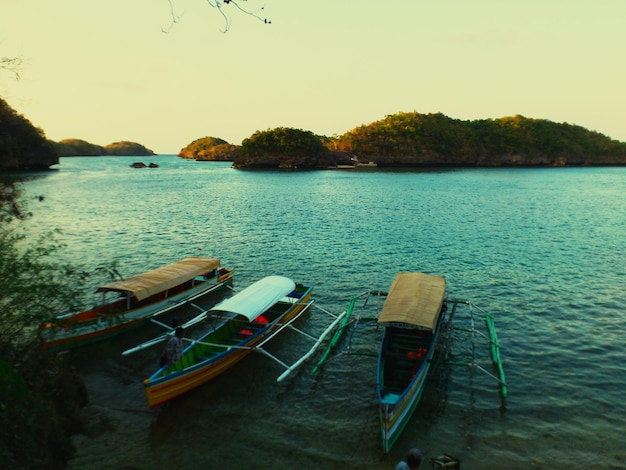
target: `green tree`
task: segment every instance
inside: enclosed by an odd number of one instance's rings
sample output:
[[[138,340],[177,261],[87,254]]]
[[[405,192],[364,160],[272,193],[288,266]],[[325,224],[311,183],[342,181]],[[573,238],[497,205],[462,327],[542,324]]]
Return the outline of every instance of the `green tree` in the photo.
[[[298,129],[281,127],[270,130],[255,132],[252,136],[244,140],[238,153],[234,160],[235,167],[262,168],[324,168],[328,166],[331,160],[331,155],[321,138],[311,132]]]
[[[120,141],[105,146],[105,155],[122,156],[150,156],[155,154],[152,150],[148,149],[142,145],[134,142],[124,141]]]
[[[16,112],[7,102],[0,98],[0,171],[7,170],[36,170],[47,169],[53,165],[58,164],[58,157],[51,143],[46,139],[43,131],[35,127],[24,117]]]
[[[198,161],[232,161],[238,151],[238,146],[233,145],[222,139],[208,136],[193,141],[180,151],[178,155],[180,158],[194,159]]]
[[[87,393],[83,382],[70,365],[60,356],[43,352],[38,341],[38,324],[50,320],[57,314],[83,306],[77,300],[82,298],[83,288],[91,276],[89,272],[54,261],[61,246],[49,235],[31,241],[21,222],[30,215],[20,196],[19,183],[5,182],[0,185],[0,299],[0,441],[0,469],[39,468],[64,468],[73,451],[69,436],[80,430],[80,409],[87,403]]]
[[[332,142],[333,147],[352,152],[362,159],[375,161],[380,166],[398,166],[451,165],[474,166],[517,165],[551,166],[570,165],[624,165],[626,161],[626,144],[612,140],[601,134],[564,123],[560,124],[546,120],[528,118],[518,115],[492,120],[462,121],[450,118],[440,113],[426,115],[413,112],[387,116],[382,120],[355,128]]]

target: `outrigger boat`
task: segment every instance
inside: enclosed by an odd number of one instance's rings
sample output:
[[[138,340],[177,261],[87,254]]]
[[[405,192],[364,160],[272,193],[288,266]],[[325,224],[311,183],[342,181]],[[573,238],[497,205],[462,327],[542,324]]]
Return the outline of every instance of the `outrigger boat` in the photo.
[[[394,280],[389,293],[377,290],[369,290],[351,297],[348,308],[328,347],[310,374],[316,375],[329,359],[333,350],[338,344],[345,329],[352,323],[353,328],[344,354],[376,357],[378,361],[377,374],[377,391],[383,449],[387,453],[398,439],[419,404],[428,374],[433,372],[437,364],[469,367],[470,371],[478,369],[497,381],[502,401],[501,412],[505,410],[505,401],[508,393],[494,320],[491,315],[484,316],[488,335],[475,327],[474,310],[479,308],[469,301],[447,299],[445,290],[446,284],[443,277],[419,273],[399,273]],[[383,338],[377,352],[369,348],[353,349],[351,343],[358,324],[365,320],[372,320],[384,328]],[[481,365],[484,360],[475,356],[474,338],[488,340],[494,374]],[[452,353],[450,342],[453,338],[457,340],[470,339],[469,349],[471,356],[469,362],[461,356]],[[452,322],[459,305],[468,305],[470,314],[462,321],[466,324],[469,319],[469,328],[453,326]],[[366,309],[377,312],[375,316],[362,316]],[[365,299],[358,313],[357,301]],[[376,300],[373,306],[369,301],[373,296]],[[381,309],[382,298],[386,299]],[[453,356],[458,359],[450,360]]]
[[[259,352],[271,358],[287,369],[277,380],[282,380],[312,354],[326,335],[341,319],[345,312],[337,316],[331,314],[335,319],[318,339],[294,327],[292,323],[302,315],[312,304],[311,295],[312,287],[308,287],[281,276],[269,276],[262,279],[183,325],[185,328],[206,319],[210,330],[197,339],[184,339],[190,343],[184,350],[181,359],[172,364],[161,367],[144,382],[145,393],[150,408],[154,408],[211,380],[231,367],[252,352]],[[285,328],[290,328],[317,342],[311,350],[292,365],[288,365],[264,349],[263,346]],[[170,336],[166,335],[122,353],[128,354],[156,344]]]
[[[446,290],[445,278],[421,273],[409,272],[400,272],[394,279],[378,320],[378,325],[385,328],[378,358],[377,383],[380,421],[383,449],[387,453],[398,439],[411,417],[420,400],[439,338],[447,307],[445,302]]]
[[[59,350],[72,348],[102,340],[139,326],[146,321],[151,320],[156,322],[155,317],[162,315],[198,298],[232,284],[233,271],[222,267],[218,258],[189,257],[179,261],[126,279],[113,282],[101,286],[95,291],[102,294],[102,302],[96,307],[82,312],[62,314],[39,326],[39,334],[42,347],[49,350]]]

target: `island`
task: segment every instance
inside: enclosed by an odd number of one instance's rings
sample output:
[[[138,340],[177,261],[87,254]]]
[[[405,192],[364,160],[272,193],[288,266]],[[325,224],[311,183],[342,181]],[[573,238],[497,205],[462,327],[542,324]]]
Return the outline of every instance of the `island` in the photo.
[[[156,155],[153,151],[140,144],[134,142],[124,141],[117,142],[104,146],[94,144],[78,139],[65,139],[58,142],[53,143],[58,155],[61,157],[84,156],[151,156]]]
[[[401,112],[372,123],[360,126],[340,136],[330,137],[316,135],[309,131],[282,127],[256,132],[236,147],[217,137],[198,139],[181,151],[179,156],[205,161],[232,161],[235,168],[244,169],[276,168],[283,169],[466,167],[552,167],[575,166],[626,166],[626,144],[576,125],[526,117],[519,115],[494,119],[467,121],[450,118],[440,113],[426,114]]]
[[[496,119],[462,120],[451,118],[440,113],[399,112],[372,123],[359,126],[341,135],[329,137],[315,134],[307,130],[283,127],[256,132],[236,146],[218,137],[204,137],[194,140],[179,152],[178,157],[200,161],[230,161],[237,169],[318,169],[456,167],[553,167],[576,166],[626,166],[626,144],[577,125],[515,115]],[[156,154],[141,144],[123,141],[101,146],[78,139],[66,139],[56,142],[48,140],[42,130],[35,127],[0,98],[0,171],[43,170],[59,163],[59,157],[84,156],[151,156]]]

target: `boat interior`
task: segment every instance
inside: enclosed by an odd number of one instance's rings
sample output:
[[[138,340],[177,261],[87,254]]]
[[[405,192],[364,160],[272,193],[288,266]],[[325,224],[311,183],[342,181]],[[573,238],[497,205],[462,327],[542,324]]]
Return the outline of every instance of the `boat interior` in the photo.
[[[300,299],[307,288],[297,286],[296,290],[289,294],[287,298],[278,302],[257,317],[254,321],[250,322],[243,316],[225,312],[223,314],[215,313],[207,318],[207,324],[208,332],[190,347],[185,348],[182,359],[168,367],[164,367],[161,374],[163,376],[175,371],[180,371],[199,363],[212,359],[232,346],[244,347],[265,331],[277,325],[279,321],[294,305]]]
[[[385,346],[383,380],[381,392],[386,393],[401,394],[418,371],[428,354],[428,350],[433,338],[433,332],[417,329],[409,329],[394,327],[387,327],[385,334]]]

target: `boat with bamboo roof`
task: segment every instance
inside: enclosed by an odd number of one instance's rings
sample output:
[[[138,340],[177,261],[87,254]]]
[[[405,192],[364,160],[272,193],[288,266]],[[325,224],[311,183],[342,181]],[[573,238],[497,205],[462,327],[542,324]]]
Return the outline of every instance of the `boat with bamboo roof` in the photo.
[[[341,353],[334,356],[354,355],[377,358],[377,393],[383,451],[388,454],[411,419],[421,400],[428,376],[441,372],[437,366],[461,366],[468,369],[472,375],[474,370],[479,370],[498,382],[501,399],[500,411],[505,412],[508,391],[501,354],[501,346],[496,333],[494,316],[485,314],[486,332],[477,327],[475,313],[482,310],[470,301],[447,298],[445,278],[417,272],[401,272],[396,275],[389,292],[373,289],[352,296],[345,314],[330,343],[311,373],[315,375],[320,372],[341,340],[341,336],[347,328],[351,329],[348,341]],[[361,339],[355,342],[361,345],[353,348],[353,340],[356,336],[357,328],[367,328],[372,320],[376,326],[376,334],[383,327],[382,341],[376,346]],[[488,342],[493,373],[489,371],[482,349],[475,347],[475,342]],[[452,352],[452,344],[455,340],[463,344],[463,352]],[[459,326],[452,324],[456,314]],[[468,307],[459,310],[459,305]]]
[[[148,321],[155,321],[156,317],[172,311],[193,300],[203,297],[232,284],[233,271],[222,267],[219,258],[200,257],[194,256],[128,278],[108,283],[97,288],[96,292],[102,294],[101,299],[96,307],[80,312],[68,313],[56,316],[48,321],[39,325],[39,334],[42,347],[49,350],[62,350],[89,344],[106,339],[139,326]]]
[[[380,423],[383,449],[387,454],[400,436],[413,414],[420,400],[440,335],[447,307],[445,278],[417,272],[400,272],[396,276],[391,286],[378,319],[378,325],[384,328],[383,337],[378,356],[377,383]]]

